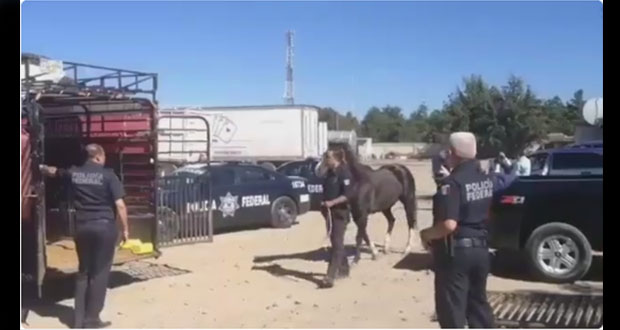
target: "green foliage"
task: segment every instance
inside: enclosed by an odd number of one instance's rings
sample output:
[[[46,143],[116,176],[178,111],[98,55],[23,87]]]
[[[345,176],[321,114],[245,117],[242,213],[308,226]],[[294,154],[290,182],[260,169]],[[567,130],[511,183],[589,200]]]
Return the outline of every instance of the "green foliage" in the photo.
[[[477,136],[479,143],[478,150],[481,157],[495,156],[499,151],[504,151],[509,157],[514,157],[530,143],[542,139],[549,133],[556,132],[573,135],[577,123],[583,122],[580,111],[585,103],[582,90],[576,91],[570,101],[565,104],[558,96],[545,100],[537,97],[530,87],[520,78],[511,75],[504,86],[498,87],[487,84],[482,77],[474,75],[464,79],[462,86],[449,96],[441,109],[431,111],[423,102],[406,118],[401,108],[395,106],[373,107],[368,110],[361,123],[349,112],[345,117],[330,108],[321,109],[320,120],[328,122],[329,129],[354,130],[364,136],[371,137],[378,142],[441,142],[452,131],[471,131]]]
[[[358,119],[350,112],[343,116],[332,108],[329,107],[325,108],[319,109],[319,121],[326,122],[328,123],[328,130],[354,130],[359,133],[360,131],[360,125]]]
[[[406,125],[406,121],[399,107],[393,107],[388,105],[380,109],[376,107],[370,109],[362,121],[362,134],[365,136],[369,136],[379,141],[390,142],[396,142],[401,141],[401,136]]]

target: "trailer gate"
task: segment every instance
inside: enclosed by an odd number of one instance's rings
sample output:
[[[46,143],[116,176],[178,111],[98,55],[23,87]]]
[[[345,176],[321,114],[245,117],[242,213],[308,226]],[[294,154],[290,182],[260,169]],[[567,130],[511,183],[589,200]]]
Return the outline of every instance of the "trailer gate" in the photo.
[[[213,242],[213,236],[211,180],[206,176],[188,177],[181,176],[177,177],[169,176],[158,178],[157,187],[157,202],[158,242],[161,247],[202,242]],[[163,115],[158,118],[157,128],[158,144],[158,161],[174,159],[174,155],[187,155],[198,154],[206,156],[197,160],[207,166],[207,174],[210,173],[211,152],[210,147],[210,125],[203,117],[178,114],[180,115]],[[195,127],[195,123],[190,127],[185,124],[189,121],[202,123],[203,127]],[[192,131],[196,139],[186,139],[184,133]],[[163,142],[167,150],[159,150],[159,142]],[[166,120],[167,124],[162,125],[162,120]]]

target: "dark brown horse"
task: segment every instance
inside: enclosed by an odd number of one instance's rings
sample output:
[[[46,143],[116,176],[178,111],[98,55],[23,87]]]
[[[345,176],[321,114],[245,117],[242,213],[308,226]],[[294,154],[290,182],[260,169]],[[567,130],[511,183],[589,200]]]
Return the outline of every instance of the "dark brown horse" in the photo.
[[[404,205],[409,231],[409,238],[404,253],[407,254],[411,251],[415,237],[415,232],[417,221],[417,204],[415,182],[413,175],[405,166],[398,164],[383,165],[379,169],[375,170],[368,166],[360,163],[348,147],[336,147],[343,149],[345,166],[348,166],[352,176],[353,193],[349,200],[352,217],[358,229],[356,240],[357,251],[355,261],[359,261],[362,241],[369,245],[374,259],[377,255],[377,251],[373,243],[369,238],[367,232],[367,221],[369,215],[378,212],[382,212],[388,221],[388,226],[385,238],[384,253],[390,252],[390,238],[395,222],[391,209],[399,200]],[[324,177],[327,172],[325,159],[328,155],[329,151],[323,154],[323,158],[316,168],[317,176]]]

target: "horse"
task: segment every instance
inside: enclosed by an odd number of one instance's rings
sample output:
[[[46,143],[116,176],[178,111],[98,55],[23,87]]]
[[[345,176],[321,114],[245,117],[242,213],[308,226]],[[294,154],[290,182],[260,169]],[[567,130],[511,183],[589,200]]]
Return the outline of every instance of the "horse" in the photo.
[[[344,155],[342,166],[348,166],[352,176],[352,191],[351,196],[347,196],[353,220],[358,229],[356,237],[356,253],[354,262],[358,262],[360,258],[362,241],[370,246],[373,260],[377,258],[378,252],[373,243],[369,238],[367,232],[367,221],[370,214],[382,212],[387,219],[388,225],[383,252],[387,254],[390,250],[390,240],[395,222],[395,218],[391,210],[392,206],[399,201],[404,205],[409,231],[408,243],[404,251],[405,255],[411,252],[417,226],[417,205],[415,180],[408,168],[400,164],[392,164],[384,165],[375,170],[364,164],[360,163],[348,147],[344,146],[338,150],[332,148],[325,152],[316,167],[316,176],[325,178],[328,168],[325,161],[331,151],[341,151]]]

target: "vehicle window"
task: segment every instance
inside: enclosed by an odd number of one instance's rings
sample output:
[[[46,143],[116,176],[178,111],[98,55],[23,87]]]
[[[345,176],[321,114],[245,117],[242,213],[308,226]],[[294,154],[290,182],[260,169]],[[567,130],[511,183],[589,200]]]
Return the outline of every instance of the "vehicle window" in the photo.
[[[548,155],[547,153],[540,153],[542,154],[537,154],[530,157],[531,163],[531,171],[542,171],[546,163],[546,162]]]
[[[241,183],[246,183],[261,182],[271,180],[275,177],[265,170],[260,168],[249,167],[247,168],[239,168],[239,178]]]
[[[553,169],[569,169],[592,168],[603,168],[603,160],[601,155],[594,153],[560,153],[553,156]]]
[[[172,174],[173,176],[188,177],[194,177],[199,176],[205,174],[207,170],[207,166],[201,167],[192,167],[188,166],[186,167],[182,167],[173,171]]]
[[[300,164],[294,163],[296,164],[291,164],[284,166],[282,170],[280,172],[287,176],[301,176],[302,168],[301,164]]]
[[[234,182],[234,173],[233,169],[229,168],[222,168],[213,171],[212,182],[213,185],[216,186],[232,185]]]
[[[312,176],[313,174],[313,169],[312,171],[313,165],[314,164],[309,163],[308,164],[304,164],[303,168],[302,166],[301,169],[299,177],[300,176],[306,178],[308,178]]]

